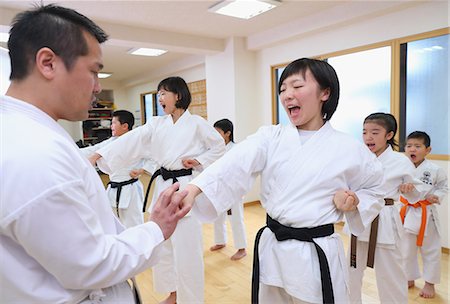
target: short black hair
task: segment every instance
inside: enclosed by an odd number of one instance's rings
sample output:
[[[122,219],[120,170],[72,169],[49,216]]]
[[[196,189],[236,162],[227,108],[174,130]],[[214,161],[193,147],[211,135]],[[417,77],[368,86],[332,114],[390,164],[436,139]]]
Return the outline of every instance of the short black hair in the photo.
[[[213,126],[214,128],[218,128],[222,130],[225,133],[229,131],[230,133],[230,141],[233,142],[234,142],[234,140],[233,123],[229,120],[225,118],[226,119],[222,119],[215,122]]]
[[[336,110],[338,104],[340,89],[339,81],[336,73],[333,67],[325,61],[308,58],[300,58],[290,63],[283,71],[280,78],[278,86],[278,94],[281,94],[281,86],[285,79],[292,75],[302,73],[304,77],[307,70],[310,70],[322,90],[329,88],[330,90],[330,96],[328,100],[322,104],[322,116],[325,121],[330,120]]]
[[[412,139],[419,139],[423,140],[423,142],[426,148],[430,147],[431,143],[431,141],[430,137],[426,132],[420,131],[414,131],[407,136],[407,140]]]
[[[48,47],[57,55],[62,58],[66,68],[70,70],[78,57],[86,55],[89,52],[86,40],[83,36],[83,30],[95,37],[100,44],[106,41],[108,37],[104,31],[90,19],[73,10],[51,4],[44,6],[39,6],[34,9],[22,12],[15,16],[10,31],[10,36],[8,42],[8,46],[11,64],[11,69],[10,80],[20,80],[26,78],[33,68],[36,53],[43,47]]]
[[[393,137],[387,142],[393,147],[398,147],[398,144],[394,138],[396,134],[398,128],[396,119],[395,118],[392,114],[388,113],[377,112],[369,115],[364,119],[364,123],[369,122],[373,122],[383,127],[387,132],[388,133],[392,131],[393,133]]]
[[[186,83],[183,78],[175,76],[176,77],[169,77],[163,80],[158,84],[157,91],[159,91],[162,89],[177,94],[179,98],[175,104],[176,108],[187,109],[191,102],[191,95],[188,87]]]
[[[131,112],[124,110],[116,110],[118,111],[114,111],[112,116],[115,117],[117,117],[120,123],[122,124],[127,123],[128,125],[128,130],[132,130],[133,126],[134,126],[135,120],[134,116]]]

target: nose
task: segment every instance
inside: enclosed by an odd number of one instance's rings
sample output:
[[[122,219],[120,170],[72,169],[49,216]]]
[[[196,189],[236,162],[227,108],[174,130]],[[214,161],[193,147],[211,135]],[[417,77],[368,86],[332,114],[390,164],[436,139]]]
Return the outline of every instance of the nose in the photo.
[[[102,88],[100,83],[97,78],[94,86],[94,90],[93,93],[95,94],[99,94],[102,90]]]

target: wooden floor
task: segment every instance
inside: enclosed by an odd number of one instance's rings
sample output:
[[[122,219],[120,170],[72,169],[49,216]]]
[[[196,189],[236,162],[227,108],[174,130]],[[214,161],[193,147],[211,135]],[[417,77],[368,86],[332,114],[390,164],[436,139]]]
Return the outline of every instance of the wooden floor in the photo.
[[[209,251],[209,247],[213,244],[213,228],[212,224],[204,224],[203,232],[205,271],[205,303],[215,304],[250,303],[250,288],[254,238],[258,229],[264,225],[265,217],[264,211],[259,204],[252,204],[244,208],[246,226],[247,230],[248,247],[247,249],[248,255],[244,258],[238,261],[231,261],[230,258],[235,251],[233,246],[231,230],[228,223],[228,234],[229,242],[225,248],[217,252],[213,252]],[[423,280],[416,281],[416,287],[409,290],[409,298],[408,303],[449,303],[449,254],[442,254],[442,271],[441,284],[436,286],[437,294],[434,299],[424,299],[418,296],[421,287],[423,286]],[[148,270],[137,277],[144,304],[153,304],[163,300],[167,295],[158,294],[152,291],[152,275],[151,270]],[[373,269],[367,269],[365,273],[363,291],[363,303],[379,303],[377,292],[375,277]],[[348,248],[348,236],[341,233],[342,228],[342,225],[336,225],[336,230],[341,234],[345,244],[345,248]]]

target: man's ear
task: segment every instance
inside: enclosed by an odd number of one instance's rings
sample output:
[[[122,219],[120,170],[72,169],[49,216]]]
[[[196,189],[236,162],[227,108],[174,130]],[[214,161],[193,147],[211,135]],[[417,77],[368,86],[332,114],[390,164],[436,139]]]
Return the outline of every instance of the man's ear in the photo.
[[[56,70],[57,62],[59,58],[57,56],[51,49],[47,47],[42,47],[44,48],[39,49],[35,57],[36,62],[35,67],[38,72],[45,78],[49,80],[54,78]]]

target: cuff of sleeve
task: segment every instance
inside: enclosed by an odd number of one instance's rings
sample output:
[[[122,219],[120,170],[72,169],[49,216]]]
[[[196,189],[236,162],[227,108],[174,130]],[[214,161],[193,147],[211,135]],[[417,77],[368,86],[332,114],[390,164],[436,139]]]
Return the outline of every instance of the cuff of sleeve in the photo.
[[[156,246],[164,241],[164,236],[162,231],[158,224],[152,221],[149,221],[144,224],[145,226],[151,228],[147,230],[152,234],[152,235],[155,241]]]
[[[357,236],[362,233],[365,229],[360,213],[358,209],[355,209],[357,210],[344,212],[344,213],[348,227],[350,233],[356,236]]]

